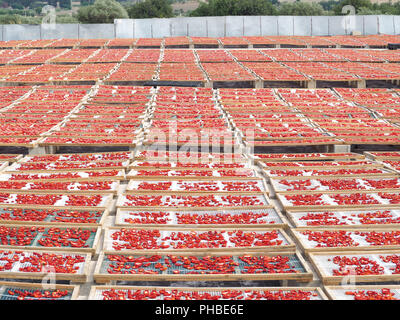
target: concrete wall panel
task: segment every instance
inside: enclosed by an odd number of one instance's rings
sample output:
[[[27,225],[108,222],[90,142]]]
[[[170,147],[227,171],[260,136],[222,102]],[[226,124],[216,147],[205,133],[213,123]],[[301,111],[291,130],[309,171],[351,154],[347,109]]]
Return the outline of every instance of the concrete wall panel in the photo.
[[[153,34],[152,19],[138,19],[134,20],[134,38],[152,38]]]
[[[264,36],[277,36],[278,34],[278,17],[261,16],[261,35]]]
[[[134,38],[134,20],[130,19],[117,19],[114,21],[115,25],[115,30],[116,38]]]
[[[311,17],[307,16],[294,16],[293,19],[293,23],[294,29],[293,27],[294,33],[294,35],[305,36],[310,36],[311,34]]]
[[[278,35],[288,36],[292,36],[294,32],[293,18],[295,17],[291,16],[278,16]]]
[[[190,18],[174,18],[170,20],[171,24],[171,36],[187,36],[189,31],[189,22]]]
[[[79,24],[79,38],[84,39],[100,39],[115,38],[115,25],[113,24]]]
[[[243,33],[244,36],[261,36],[261,17],[259,16],[244,16],[243,19],[244,22]]]
[[[152,27],[153,37],[156,38],[170,37],[171,35],[171,28],[170,19],[151,19],[152,21]]]
[[[54,24],[56,25],[48,24],[42,24],[41,27],[41,38],[44,39],[58,39],[62,38],[67,39],[73,39],[78,38],[79,32],[78,27],[79,29],[78,24]]]
[[[381,34],[387,34],[391,35],[395,34],[394,21],[394,17],[393,16],[389,16],[379,15],[378,18],[378,33]]]
[[[378,21],[376,16],[364,16],[364,33],[362,34],[369,35],[373,35],[378,33],[378,28],[377,21]]]
[[[330,16],[326,18],[328,18],[329,26],[329,35],[345,35],[346,33],[346,17],[338,16]]]
[[[325,36],[329,35],[329,22],[326,16],[312,16],[311,19],[311,30],[312,28],[311,34],[314,36]]]
[[[224,37],[225,35],[225,17],[208,17],[206,18],[207,28],[207,36],[210,37]]]
[[[205,19],[201,17],[195,17],[188,19],[188,32],[189,36],[198,37],[207,37],[207,24],[206,19]]]
[[[400,16],[394,16],[394,34],[400,34]]]
[[[358,33],[364,34],[364,16],[351,16],[351,15],[345,17],[346,27],[346,34],[351,35],[353,32]]]
[[[244,21],[243,16],[227,16],[226,19],[225,23],[226,27],[226,36],[229,37],[238,37],[243,36],[244,32]]]
[[[41,30],[40,25],[4,25],[3,36],[5,41],[12,40],[36,40],[41,39]]]

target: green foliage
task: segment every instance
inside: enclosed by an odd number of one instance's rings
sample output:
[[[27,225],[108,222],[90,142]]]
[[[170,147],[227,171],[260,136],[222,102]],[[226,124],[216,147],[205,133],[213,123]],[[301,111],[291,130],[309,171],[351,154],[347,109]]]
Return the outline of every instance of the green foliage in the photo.
[[[201,3],[199,7],[195,10],[190,13],[190,16],[214,16],[237,15],[276,15],[276,9],[270,1],[266,0],[209,0],[208,3]]]
[[[130,18],[166,18],[173,17],[173,11],[172,7],[169,2],[170,1],[164,0],[146,0],[144,1],[130,6],[127,10]]]
[[[278,11],[279,15],[305,16],[317,16],[324,15],[325,12],[323,8],[320,4],[316,3],[296,2],[292,3],[285,3],[281,4]]]
[[[75,17],[68,15],[58,15],[56,18],[56,23],[64,24],[75,23],[79,23],[78,19]]]
[[[342,13],[342,8],[347,5],[353,6],[355,8],[356,12],[361,8],[372,8],[372,4],[370,0],[342,0],[339,4],[333,7],[333,9],[336,15],[348,14],[346,13]]]
[[[319,2],[319,3],[323,8],[326,12],[327,11],[333,10],[334,6],[338,5],[339,3],[339,1],[335,0],[328,0],[327,1],[323,1]]]
[[[360,15],[379,15],[383,13],[379,10],[373,9],[371,8],[361,7],[357,10],[357,14]]]
[[[5,15],[0,15],[0,24],[21,24],[22,22],[22,16],[13,14],[7,14]]]
[[[0,24],[40,24],[41,22],[41,18],[39,17],[32,17],[19,15],[13,14],[8,14],[4,15],[0,15]]]
[[[96,0],[94,4],[89,6],[81,7],[78,12],[77,19],[82,23],[113,23],[114,19],[123,18],[128,18],[127,12],[122,5],[114,0]]]
[[[72,5],[71,0],[59,0],[60,6],[62,8],[67,9],[71,9]]]

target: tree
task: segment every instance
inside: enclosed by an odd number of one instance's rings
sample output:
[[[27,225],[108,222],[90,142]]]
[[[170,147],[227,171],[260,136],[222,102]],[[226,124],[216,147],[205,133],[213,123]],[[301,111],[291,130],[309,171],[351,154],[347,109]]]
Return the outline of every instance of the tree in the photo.
[[[334,6],[338,4],[338,1],[334,0],[327,0],[325,1],[320,1],[319,3],[323,8],[323,9],[327,11],[332,10]]]
[[[366,8],[372,8],[372,4],[370,0],[342,0],[338,5],[334,6],[334,8],[333,9],[336,15],[341,15],[346,13],[342,13],[342,8],[347,5],[353,6],[354,7],[356,12],[361,8],[363,7]]]
[[[58,15],[56,18],[56,23],[65,24],[74,23],[78,23],[78,21],[75,17],[68,15]]]
[[[78,12],[77,19],[82,23],[113,23],[114,19],[123,18],[128,18],[128,14],[124,7],[120,4],[114,0],[96,0],[94,4],[89,6],[81,7]]]
[[[72,6],[71,1],[72,0],[59,0],[60,6],[61,8],[70,9],[71,9]]]
[[[269,0],[209,0],[209,3],[203,3],[195,10],[190,13],[191,16],[214,16],[237,15],[273,15],[277,12],[274,6]]]
[[[357,10],[357,14],[360,15],[380,15],[383,13],[380,10],[363,7],[361,7]]]
[[[173,17],[173,11],[172,7],[169,2],[170,1],[164,0],[146,0],[144,1],[130,6],[127,10],[130,18],[166,18]]]
[[[7,15],[0,15],[0,24],[19,24],[23,23],[22,18],[22,16],[17,15],[13,14],[9,14]]]
[[[283,3],[279,8],[279,15],[303,16],[319,16],[324,14],[324,10],[322,6],[321,5],[317,3],[295,2],[293,3]]]

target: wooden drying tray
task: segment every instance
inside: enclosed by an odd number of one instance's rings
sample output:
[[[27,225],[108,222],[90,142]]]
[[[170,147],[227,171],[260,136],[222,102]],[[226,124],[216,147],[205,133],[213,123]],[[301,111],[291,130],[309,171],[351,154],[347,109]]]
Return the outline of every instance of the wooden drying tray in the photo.
[[[400,245],[386,245],[372,246],[374,245],[365,246],[359,245],[361,246],[337,247],[319,247],[313,246],[307,243],[300,234],[303,231],[320,231],[322,232],[327,231],[334,232],[332,231],[361,232],[373,232],[371,231],[379,232],[383,232],[400,231],[400,228],[394,229],[393,227],[389,229],[389,228],[382,229],[378,228],[350,228],[342,229],[339,225],[338,228],[326,230],[328,229],[310,228],[303,227],[299,228],[290,230],[298,244],[299,243],[302,248],[306,254],[313,252],[321,252],[340,251],[344,252],[351,251],[360,251],[393,250],[400,249]]]
[[[89,272],[89,266],[91,259],[91,254],[87,253],[79,253],[76,255],[80,255],[85,257],[85,259],[82,272],[78,274],[66,273],[56,273],[55,276],[56,281],[63,280],[71,281],[79,283],[86,283]],[[37,280],[42,280],[50,274],[47,272],[19,272],[7,271],[5,272],[0,272],[1,277],[4,279],[14,279]],[[71,252],[60,251],[34,250],[7,249],[3,251],[18,252],[24,252],[28,253],[33,252],[53,254],[66,255],[71,255]]]
[[[346,142],[343,144],[348,145],[396,145],[396,146],[400,145],[400,141],[389,141],[391,142],[385,141],[372,141],[355,140],[360,137],[354,137],[355,139],[350,142]],[[375,137],[378,139],[383,138],[381,137]],[[346,139],[350,138],[352,137],[346,137]],[[362,136],[361,139],[363,139]]]
[[[307,264],[298,252],[289,255],[296,257],[295,258],[299,264],[300,263],[305,272],[297,273],[244,274],[240,273],[230,274],[113,274],[103,273],[100,271],[104,261],[105,255],[128,255],[132,256],[132,254],[124,254],[106,251],[100,254],[94,273],[94,281],[97,283],[106,283],[112,281],[221,281],[262,280],[296,280],[299,282],[308,282],[312,280],[313,275],[311,270]],[[218,254],[199,254],[192,251],[179,253],[180,256],[224,256],[231,255],[235,257],[240,255],[236,252],[226,252]],[[267,256],[288,255],[284,253],[280,254],[276,252],[272,253],[258,252],[254,252],[246,255],[260,255]],[[173,255],[177,255],[176,252],[159,252],[150,255],[159,255],[164,256],[169,254]]]
[[[154,162],[154,165],[150,165],[154,161],[148,161],[144,160],[142,161],[134,161],[130,163],[128,167],[129,169],[138,170],[174,170],[178,171],[191,170],[202,171],[223,170],[253,170],[250,166],[246,168],[247,167],[241,168],[217,168],[193,167],[186,167],[182,166],[174,167],[165,167],[158,165],[158,162]],[[135,162],[149,162],[149,165],[141,166],[135,166]],[[200,162],[196,162],[192,165],[198,164],[200,165],[205,163]],[[159,161],[167,163],[169,161]],[[178,165],[178,162],[171,161],[173,162],[171,163],[177,163]],[[187,163],[190,164],[190,162]]]
[[[233,182],[233,181],[246,183],[244,182],[249,181],[257,181],[261,182],[264,190],[258,191],[239,191],[241,190],[235,191],[191,191],[181,190],[177,191],[169,190],[135,190],[134,187],[135,180],[131,180],[128,184],[127,188],[125,192],[127,194],[151,194],[155,192],[162,194],[168,194],[173,193],[175,194],[186,195],[188,192],[192,194],[221,194],[219,193],[225,194],[227,193],[236,195],[239,194],[249,195],[254,194],[261,194],[265,193],[265,194],[269,195],[269,191],[264,179],[255,177],[256,178],[240,179],[238,180],[234,178],[230,180],[226,180],[226,182]],[[183,179],[183,181],[188,182],[198,183],[205,182],[209,182],[206,180],[199,180],[201,181],[195,179],[191,180]],[[151,180],[150,182],[168,182],[175,181],[170,179],[166,180],[160,179],[160,181],[155,181]],[[147,178],[146,180],[142,180],[139,182],[147,182]],[[209,178],[210,182],[216,182],[210,180],[213,180]]]
[[[6,158],[0,159],[0,161],[9,162],[15,162],[20,161],[23,157],[23,155],[21,154],[1,154],[2,158],[3,156],[7,156],[10,158]]]
[[[270,166],[270,167],[266,164],[270,162],[262,162],[258,161],[258,162],[264,169],[268,170],[305,170],[322,169],[329,170],[339,169],[343,169],[366,168],[383,168],[384,166],[383,164],[379,163],[371,163],[366,165],[362,165],[358,164],[354,165],[348,164],[350,165],[326,165],[306,166],[294,166],[296,165],[290,166]],[[273,163],[278,163],[279,161],[275,162]],[[330,162],[326,161],[327,164]],[[322,162],[320,161],[322,160],[318,161],[316,162]],[[309,161],[310,163],[314,161]],[[305,162],[303,161],[298,161],[301,162]],[[297,161],[292,161],[295,162]],[[289,162],[284,162],[287,163]]]
[[[364,160],[365,156],[360,154],[354,153],[345,153],[347,155],[334,156],[336,155],[333,155],[338,153],[333,153],[332,156],[316,157],[318,158],[312,157],[302,157],[280,158],[260,158],[258,159],[255,157],[255,160],[261,162],[269,162],[294,161],[292,162],[301,161],[306,161],[319,160],[317,161],[326,160],[349,160],[353,159],[358,160]],[[284,154],[276,154],[283,156],[288,155],[283,153]],[[322,153],[325,155],[329,155],[329,153]],[[257,156],[259,154],[255,154],[252,156]],[[343,154],[344,153],[339,153],[339,154]]]
[[[400,228],[400,223],[386,224],[368,224],[334,225],[330,225],[304,226],[299,224],[295,216],[301,213],[318,213],[329,212],[336,213],[334,212],[343,213],[349,212],[348,213],[350,216],[353,211],[356,215],[357,212],[368,212],[376,210],[380,210],[379,208],[375,209],[370,209],[366,208],[358,209],[356,208],[349,207],[345,208],[320,209],[311,208],[307,210],[298,211],[296,210],[286,210],[286,215],[289,221],[293,224],[295,228],[300,228],[312,230],[317,229],[325,230],[336,229],[345,229],[343,230],[352,229],[360,229],[375,230],[375,228],[383,229]],[[391,210],[399,210],[399,218],[400,216],[400,207],[395,208],[391,208]]]
[[[139,212],[142,210],[137,210],[134,208],[130,209],[126,208],[118,208],[116,213],[115,224],[117,226],[125,227],[129,226],[134,227],[139,227],[158,228],[163,229],[164,227],[179,228],[185,230],[188,228],[196,228],[200,229],[205,228],[209,228],[210,226],[222,228],[250,228],[254,229],[263,228],[268,229],[275,228],[282,228],[286,229],[288,225],[286,218],[281,214],[279,210],[272,206],[265,206],[263,210],[267,211],[268,210],[272,211],[276,218],[280,222],[274,223],[269,223],[263,224],[259,223],[251,224],[205,224],[138,224],[132,224],[123,221],[125,215],[130,212]],[[256,211],[252,209],[250,210],[233,209],[228,212],[222,208],[217,208],[209,211],[209,213],[225,213],[227,214],[235,212],[248,211]],[[174,212],[185,212],[189,213],[194,210],[188,210],[185,208],[178,208],[176,209],[171,209],[161,210],[164,212],[170,213],[170,215],[175,215]],[[157,213],[157,210],[146,210],[147,212],[156,211]],[[203,212],[207,212],[204,209]]]
[[[93,227],[94,228],[103,226],[106,220],[110,213],[109,209],[98,209],[90,207],[84,210],[79,210],[73,209],[73,211],[103,211],[99,222],[95,223],[73,223],[53,221],[38,221],[16,220],[10,220],[0,219],[0,223],[5,225],[9,225],[9,224],[18,226],[23,225],[32,226],[36,226],[39,224],[48,227],[84,227],[89,228]],[[8,208],[0,208],[0,212],[1,214],[3,209],[10,209]],[[32,209],[36,211],[36,208]],[[45,210],[43,209],[37,209],[40,210]]]
[[[149,290],[147,291],[156,290],[175,290],[187,292],[203,292],[214,293],[212,292],[220,293],[226,290],[243,291],[253,291],[262,293],[266,291],[290,291],[294,290],[309,291],[317,294],[316,300],[328,300],[328,298],[321,288],[317,287],[219,287],[172,287],[168,288],[164,287],[149,286],[145,287],[135,286],[130,286],[105,285],[101,286],[92,286],[89,296],[88,300],[99,300],[99,291],[108,290],[126,291],[130,290],[134,291],[139,290]],[[398,285],[397,288],[400,288]]]
[[[393,151],[392,153],[394,154],[398,154],[398,156],[378,156],[371,154],[375,152],[371,151],[371,152],[364,151],[364,154],[365,156],[374,160],[387,160],[400,161],[400,151]],[[378,153],[391,153],[390,151],[375,151]]]
[[[23,290],[43,290],[43,284],[41,283],[18,282],[11,281],[0,281],[0,300],[4,295],[4,291],[8,288]],[[71,295],[69,299],[67,300],[78,300],[78,296],[80,288],[79,286],[75,285],[53,284],[53,288],[47,291],[58,290],[63,290],[61,291],[68,290]]]
[[[169,156],[167,154],[158,156],[145,156],[135,155],[134,157],[136,161],[167,161],[176,162],[181,156],[186,162],[192,161],[188,159],[193,159],[194,163],[198,162],[207,161],[207,163],[211,163],[215,161],[222,163],[231,163],[238,162],[243,163],[249,160],[243,156],[239,158],[233,156],[236,154],[231,154],[217,153],[218,157],[209,159],[208,155],[212,155],[212,153],[202,153],[196,152],[193,154],[200,155],[199,157],[186,157],[186,153],[182,152],[183,155],[175,154],[177,155]],[[161,151],[154,151],[155,154],[163,153],[162,149]],[[153,151],[149,151],[150,154]]]
[[[208,176],[195,176],[197,175],[189,176],[174,176],[152,175],[148,176],[144,175],[135,175],[133,171],[138,171],[133,169],[127,173],[127,179],[134,180],[156,180],[154,181],[164,180],[209,180],[211,179],[215,181],[218,180],[233,180],[231,179],[240,180],[246,180],[253,179],[257,177],[256,173],[254,169],[241,169],[243,170],[227,169],[233,171],[243,171],[250,170],[254,173],[254,177],[250,177],[224,176],[220,177]],[[194,168],[190,169],[188,168],[184,169],[174,168],[168,168],[166,169],[160,169],[158,170],[179,171],[199,171]],[[145,170],[148,171],[159,171],[156,169],[152,170]],[[217,171],[217,169],[213,170],[208,171]],[[200,170],[204,172],[207,170]]]
[[[51,154],[47,156],[53,157],[51,156],[62,157],[67,157],[75,155],[82,156],[94,156],[101,155],[116,154],[125,153],[130,154],[128,159],[117,160],[113,159],[110,160],[104,159],[97,160],[99,159],[91,160],[85,160],[83,161],[97,162],[115,162],[128,161],[133,159],[133,152],[131,151],[122,151],[118,152],[114,152],[94,153],[89,153],[67,154],[69,153],[63,154]],[[19,158],[17,159],[19,163],[23,163],[30,162],[28,163],[47,162],[54,162],[52,161],[45,160],[41,161],[31,161],[32,158],[37,157],[46,157],[46,155],[26,155],[24,158],[21,154]],[[82,161],[80,160],[71,161],[69,160],[60,160],[62,161],[74,163],[73,162],[81,163]],[[57,163],[58,160],[53,161]],[[6,161],[10,161],[12,160],[8,160]]]
[[[318,179],[341,178],[350,178],[348,177],[357,178],[365,178],[369,177],[372,178],[383,177],[381,178],[388,177],[394,177],[398,176],[392,171],[386,168],[380,168],[384,173],[362,173],[356,174],[352,173],[350,174],[328,175],[314,175],[306,176],[308,175],[292,176],[286,176],[284,175],[280,176],[276,176],[269,174],[264,168],[263,173],[271,179],[280,180],[284,179],[289,180],[303,180]],[[322,172],[327,171],[338,171],[342,169],[338,168],[336,170],[331,170],[329,169],[325,170],[321,170],[305,169],[301,168],[294,171],[318,171]],[[353,169],[374,169],[376,168],[371,168],[361,166]],[[281,170],[284,171],[291,171],[289,170]],[[273,169],[269,171],[273,171]]]
[[[89,177],[57,178],[49,178],[45,179],[43,178],[33,179],[35,178],[24,180],[26,179],[12,180],[13,181],[39,182],[49,181],[52,182],[68,182],[75,181],[73,182],[86,181],[97,181],[120,180],[126,180],[125,174],[124,170],[120,170],[116,169],[119,175],[111,176],[99,176]],[[54,174],[63,173],[70,173],[77,172],[72,170],[70,171],[56,171],[52,172],[46,171],[25,171],[9,172],[5,171],[0,173],[3,175],[20,174],[27,175],[32,174],[34,175],[46,173]],[[115,169],[103,170],[91,170],[79,171],[76,173],[94,171],[99,172],[111,171]]]
[[[176,232],[188,232],[193,231],[197,232],[218,231],[227,231],[227,232],[236,230],[252,232],[264,232],[262,231],[270,232],[275,230],[286,240],[287,244],[270,246],[248,247],[239,247],[213,248],[206,248],[166,249],[144,249],[140,250],[128,249],[120,251],[112,249],[111,246],[112,242],[118,240],[112,240],[111,236],[113,232],[123,229],[126,230],[150,230],[150,228],[142,227],[109,227],[105,228],[103,250],[106,251],[119,253],[119,252],[145,255],[156,252],[161,252],[164,250],[172,252],[186,252],[190,250],[193,252],[207,254],[232,251],[246,253],[255,251],[272,252],[286,252],[295,253],[296,247],[294,243],[284,230],[276,228],[272,229],[271,228],[267,229],[241,228],[216,228],[210,227],[206,229],[202,228],[185,229],[168,227],[160,228],[151,228],[151,230],[158,230],[161,232],[167,231]]]
[[[94,207],[84,206],[59,206],[49,205],[27,204],[14,204],[6,203],[0,204],[0,208],[18,208],[39,209],[51,209],[56,210],[60,209],[83,210],[88,210],[86,209],[91,208],[94,210],[108,209],[111,204],[113,198],[113,194],[102,194],[106,199],[103,205]],[[90,194],[82,192],[78,194],[77,193],[71,194],[73,193],[65,194],[66,195],[74,195],[81,196],[85,195],[92,196],[95,194]],[[26,192],[14,191],[10,194],[27,194]],[[50,192],[46,194],[57,194],[55,193],[50,193]],[[37,193],[42,195],[47,193]],[[36,194],[34,193],[28,193],[31,194]]]
[[[79,171],[86,171],[115,170],[124,169],[128,167],[129,163],[129,161],[124,161],[125,163],[120,166],[115,166],[111,167],[107,166],[101,166],[93,168],[64,168],[58,169],[28,170],[19,170],[18,171],[17,166],[22,163],[15,163],[8,167],[7,169],[7,173],[14,173],[25,172],[23,173],[30,172],[34,173],[53,172],[58,172]],[[99,163],[101,162],[96,162]]]
[[[328,258],[332,259],[336,256],[349,256],[360,255],[366,257],[373,255],[381,256],[386,255],[398,255],[400,254],[399,250],[378,250],[376,251],[349,251],[345,252],[337,251],[326,253],[319,252],[309,253],[310,260],[309,260],[315,269],[319,277],[324,285],[338,285],[347,279],[355,281],[356,283],[365,282],[388,282],[399,281],[400,277],[400,274],[367,275],[341,276],[334,276],[327,273],[325,268],[317,261],[316,262],[316,257],[323,256],[330,257]]]
[[[118,180],[112,181],[114,180],[109,180],[110,182],[115,183],[116,183],[116,185],[115,189],[111,190],[100,190],[96,189],[90,190],[70,190],[48,189],[30,189],[26,190],[18,189],[1,189],[0,187],[0,192],[10,193],[21,192],[27,193],[46,194],[67,194],[65,195],[72,194],[78,194],[82,193],[87,194],[111,194],[115,195],[119,193],[118,192],[120,185],[120,181]],[[92,182],[89,178],[87,182]],[[73,183],[76,181],[71,181],[69,182]],[[55,182],[53,181],[48,181],[51,182]],[[42,181],[40,182],[44,182],[46,181]]]
[[[285,143],[277,143],[272,140],[267,144],[256,141],[248,142],[250,141],[244,141],[244,142],[246,146],[263,147],[270,147],[275,146],[273,147],[280,146],[301,146],[303,147],[313,145],[340,145],[344,143],[339,140],[335,141],[319,141],[319,142],[315,140],[313,141],[309,141],[293,143],[292,144],[291,140],[286,140]],[[266,140],[261,140],[264,141],[268,141]]]
[[[326,210],[324,211],[335,209],[340,210],[338,209],[343,209],[347,208],[351,210],[362,209],[388,209],[398,208],[400,204],[360,204],[354,205],[350,204],[346,205],[327,205],[329,204],[321,205],[311,205],[289,206],[285,205],[285,201],[283,200],[284,196],[289,194],[277,194],[277,198],[281,203],[285,210],[294,212],[294,211],[317,210]],[[320,192],[320,194],[338,194],[367,193],[379,193],[379,190],[366,190],[362,191],[352,190],[347,191],[326,193],[328,192]],[[290,193],[293,194],[308,194],[306,193]],[[400,193],[398,190],[397,193]]]
[[[211,210],[217,207],[176,207],[170,206],[172,207],[160,206],[124,206],[123,199],[124,195],[119,195],[116,205],[117,208],[123,208],[127,209],[131,208],[145,210],[149,211],[150,210],[175,210],[179,209],[195,211],[193,210]],[[229,210],[240,209],[245,210],[270,208],[271,206],[270,204],[271,202],[266,194],[253,194],[257,196],[262,195],[264,199],[268,204],[263,205],[251,206],[221,206],[217,208],[220,208]],[[175,195],[180,195],[173,192],[166,194],[167,193],[162,194],[156,192],[147,194],[146,195],[162,196]],[[205,193],[199,194],[185,193],[186,196],[193,196],[210,195]],[[233,194],[225,193],[221,193],[217,196],[228,196]]]
[[[280,179],[272,178],[270,181],[275,193],[284,194],[299,194],[297,193],[306,194],[316,194],[320,193],[329,194],[333,194],[342,192],[353,191],[364,192],[362,191],[389,192],[396,192],[400,191],[400,187],[398,188],[394,188],[372,189],[366,189],[362,190],[350,189],[326,190],[296,190],[292,191],[280,190],[278,184],[280,180],[298,180],[296,179]],[[310,179],[320,180],[338,180],[343,181],[357,179],[377,179],[400,178],[399,176],[395,175],[388,177],[369,177],[368,175],[364,178],[360,177],[352,178],[352,176],[342,177],[336,178],[331,176],[328,178],[319,178],[315,176],[310,177]],[[298,179],[301,180],[306,180],[304,179]]]
[[[396,290],[400,290],[400,285],[351,285],[349,286],[324,286],[324,292],[326,292],[326,296],[331,300],[341,300],[343,299],[338,297],[336,292],[334,291],[343,291],[343,293],[346,291],[369,291],[385,289]],[[349,295],[349,299],[347,300],[353,300],[351,295]]]
[[[43,140],[38,143],[39,146],[69,146],[67,147],[75,146],[84,147],[82,146],[89,147],[104,147],[105,145],[108,147],[127,147],[125,146],[132,147],[132,148],[137,146],[137,140],[133,139],[131,140],[135,140],[135,142],[129,143],[111,143],[107,142],[106,144],[102,141],[94,143],[69,143],[55,142],[53,143],[43,142]],[[99,139],[102,140],[103,138]]]
[[[0,249],[6,250],[10,249],[21,250],[36,250],[57,251],[61,250],[65,252],[82,253],[89,253],[94,255],[98,247],[100,237],[102,230],[100,227],[83,226],[61,226],[55,227],[61,230],[69,228],[83,229],[84,230],[91,229],[95,229],[95,233],[92,245],[86,248],[82,247],[83,248],[73,247],[44,247],[38,244],[37,241],[42,238],[43,233],[39,233],[33,240],[33,245],[22,246],[10,245],[0,245]],[[7,224],[2,227],[12,228],[13,227],[17,228],[24,227],[24,225],[19,225]],[[53,227],[39,224],[35,224],[35,227],[43,227],[47,229],[43,232],[46,233],[49,228]],[[26,227],[31,227],[30,225]]]

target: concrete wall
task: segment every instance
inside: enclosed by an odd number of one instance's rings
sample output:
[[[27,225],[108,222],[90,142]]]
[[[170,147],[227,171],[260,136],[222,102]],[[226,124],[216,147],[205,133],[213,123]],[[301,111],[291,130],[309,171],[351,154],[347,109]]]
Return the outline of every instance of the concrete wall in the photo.
[[[116,19],[114,24],[82,24],[32,25],[0,25],[0,40],[25,40],[71,38],[158,38],[174,36],[186,36],[209,37],[288,35],[310,35],[321,36],[350,34],[355,31],[359,32],[364,35],[379,34],[400,34],[400,16],[380,15],[367,16],[233,16],[211,17],[188,17],[165,19]]]
[[[400,16],[380,15],[369,15],[365,16],[236,16],[206,17],[202,18],[196,17],[191,18],[187,17],[167,19],[138,19],[134,20],[128,19],[116,20],[116,37],[131,37],[132,33],[134,38],[149,37],[189,36],[212,37],[251,36],[286,35],[322,36],[351,34],[353,32],[359,32],[364,35],[377,34],[400,34]]]

